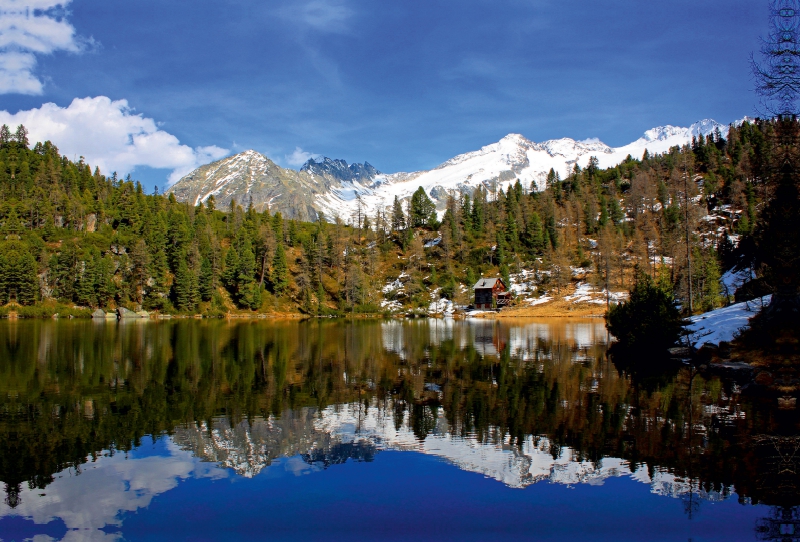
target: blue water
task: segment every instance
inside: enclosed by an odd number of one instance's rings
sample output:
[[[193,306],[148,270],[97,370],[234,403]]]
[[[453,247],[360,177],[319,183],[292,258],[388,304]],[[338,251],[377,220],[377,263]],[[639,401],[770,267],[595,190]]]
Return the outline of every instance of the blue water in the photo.
[[[125,516],[122,532],[127,540],[353,540],[494,540],[507,537],[546,541],[579,540],[615,541],[670,540],[714,541],[719,540],[754,540],[753,528],[760,508],[739,505],[735,498],[721,503],[703,502],[691,520],[686,517],[682,500],[650,494],[650,487],[627,478],[611,478],[601,486],[579,485],[572,488],[547,482],[515,490],[479,474],[462,471],[438,459],[417,453],[388,451],[378,454],[373,462],[336,465],[324,471],[298,476],[276,466],[252,479],[188,480],[170,493],[157,497],[148,509]]]
[[[797,487],[796,440],[775,436],[797,434],[797,417],[737,393],[734,386],[713,375],[690,375],[688,369],[635,380],[606,360],[603,322],[501,322],[227,323],[183,322],[97,328],[67,321],[25,323],[26,337],[40,337],[40,344],[25,342],[12,324],[0,324],[0,348],[12,353],[0,357],[0,523],[0,541],[303,540],[345,541],[360,540],[723,541],[758,540],[755,528],[760,523],[762,540],[779,540],[800,514],[791,488]],[[629,460],[647,470],[630,476]],[[716,489],[698,496],[689,490],[696,487]],[[757,499],[786,508],[749,504]]]
[[[437,458],[414,452],[382,451],[370,462],[349,461],[323,470],[311,469],[298,457],[279,460],[251,479],[214,467],[215,475],[225,478],[189,477],[180,480],[174,488],[155,496],[146,507],[116,514],[119,525],[108,525],[101,529],[69,531],[58,518],[40,526],[17,515],[0,518],[0,537],[3,541],[32,539],[37,533],[58,540],[68,534],[76,539],[173,540],[382,540],[484,540],[515,539],[553,541],[573,540],[622,541],[658,540],[705,541],[755,540],[754,526],[757,518],[766,515],[766,507],[738,505],[735,495],[723,502],[702,501],[690,519],[684,511],[684,500],[651,494],[649,485],[624,477],[606,479],[602,485],[581,484],[572,487],[544,482],[518,490],[476,473],[464,471]],[[135,459],[169,460],[164,437],[154,443],[148,439],[127,458],[132,466]]]

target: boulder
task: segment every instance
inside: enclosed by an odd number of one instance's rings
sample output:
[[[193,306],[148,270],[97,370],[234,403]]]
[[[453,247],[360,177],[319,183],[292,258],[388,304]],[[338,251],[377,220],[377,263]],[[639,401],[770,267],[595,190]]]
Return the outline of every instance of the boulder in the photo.
[[[139,317],[136,313],[125,308],[121,307],[117,309],[117,314],[120,319],[140,318]]]
[[[140,318],[148,319],[149,317],[149,313],[143,310],[141,311],[136,312],[136,316]]]
[[[105,319],[106,317],[106,313],[101,309],[96,309],[92,314],[92,318],[95,319]]]

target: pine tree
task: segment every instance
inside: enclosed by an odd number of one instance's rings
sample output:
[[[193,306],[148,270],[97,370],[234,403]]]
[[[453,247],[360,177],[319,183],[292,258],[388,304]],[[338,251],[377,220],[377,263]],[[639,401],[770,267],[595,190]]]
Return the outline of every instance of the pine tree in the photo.
[[[225,260],[224,268],[222,276],[222,283],[232,294],[236,290],[239,268],[239,259],[238,252],[234,247],[230,247],[226,255]]]
[[[245,237],[239,249],[239,265],[237,277],[237,285],[236,289],[238,293],[237,301],[244,307],[256,309],[260,304],[260,288],[254,278],[255,258],[250,241]]]
[[[393,204],[392,209],[392,218],[391,227],[393,231],[401,231],[405,226],[405,214],[403,210],[402,205],[397,195],[395,195]]]
[[[288,266],[284,246],[280,243],[277,246],[272,264],[271,277],[272,290],[275,295],[282,295],[286,290],[288,286]]]
[[[325,307],[325,298],[326,300],[325,290],[323,285],[320,281],[318,284],[316,296],[317,296],[317,314],[323,314]]]
[[[37,273],[37,264],[33,255],[20,244],[15,244],[10,247],[7,256],[7,273],[6,278],[8,290],[19,304],[24,305],[31,305],[35,303],[39,294],[39,283]]]
[[[7,124],[3,124],[0,128],[0,146],[5,145],[12,141],[13,137],[9,128]]]
[[[199,279],[198,284],[200,299],[203,301],[207,302],[211,300],[213,293],[213,271],[210,260],[207,258],[203,258],[201,264]]]
[[[501,265],[500,272],[501,278],[506,287],[510,289],[511,285],[510,271],[507,265]]]
[[[95,274],[96,284],[95,288],[97,296],[98,304],[102,306],[107,306],[113,300],[116,290],[116,286],[113,281],[114,264],[110,256],[105,256],[98,261]]]
[[[435,215],[435,206],[428,196],[423,188],[419,187],[413,194],[411,200],[411,227],[420,227],[428,225],[431,221],[432,214]],[[436,221],[434,215],[433,221]]]
[[[96,257],[100,255],[93,252],[84,256],[84,260],[80,262],[80,267],[79,274],[76,286],[76,302],[81,305],[93,307],[97,305],[95,284],[96,286]]]
[[[475,191],[473,200],[471,221],[472,229],[476,233],[481,234],[484,232],[485,222],[485,193],[479,188]]]
[[[465,279],[467,288],[471,288],[476,284],[477,280],[475,275],[472,269],[471,268],[467,268]]]
[[[16,141],[18,146],[23,147],[27,149],[30,145],[28,138],[28,131],[24,125],[20,124],[17,128],[14,136],[14,140]]]
[[[143,239],[139,238],[136,242],[130,256],[131,262],[131,284],[133,287],[133,294],[137,303],[142,304],[149,277],[149,271],[150,257],[146,243]]]
[[[186,262],[186,258],[180,258],[178,262],[178,266],[176,270],[173,286],[173,298],[175,305],[178,310],[186,312],[193,311],[195,306],[193,302],[193,286],[192,273]]]

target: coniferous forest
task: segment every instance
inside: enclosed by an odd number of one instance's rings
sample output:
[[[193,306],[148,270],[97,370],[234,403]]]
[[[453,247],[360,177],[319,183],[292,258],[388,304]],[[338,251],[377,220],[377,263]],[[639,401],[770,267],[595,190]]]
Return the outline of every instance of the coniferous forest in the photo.
[[[452,194],[442,215],[421,188],[409,201],[396,201],[386,209],[344,218],[322,216],[314,223],[284,219],[279,212],[258,212],[246,202],[218,210],[212,198],[196,207],[176,200],[173,195],[147,194],[136,180],[104,174],[83,160],[70,161],[50,142],[31,142],[23,125],[14,132],[4,125],[0,137],[0,297],[3,313],[15,312],[20,316],[87,315],[96,308],[110,310],[119,307],[178,314],[272,313],[277,314],[336,315],[422,309],[440,297],[465,306],[471,302],[471,286],[481,276],[502,276],[509,285],[520,271],[533,272],[536,294],[569,292],[577,267],[598,289],[628,291],[641,276],[648,276],[675,294],[685,314],[718,308],[735,296],[720,285],[720,276],[732,267],[751,268],[758,278],[746,287],[750,293],[770,290],[769,274],[757,252],[762,210],[771,196],[772,155],[776,145],[774,121],[756,121],[731,127],[726,137],[718,132],[661,155],[630,156],[615,168],[599,169],[596,158],[575,167],[565,179],[551,170],[544,191],[517,183],[505,189],[487,184],[470,194]]]

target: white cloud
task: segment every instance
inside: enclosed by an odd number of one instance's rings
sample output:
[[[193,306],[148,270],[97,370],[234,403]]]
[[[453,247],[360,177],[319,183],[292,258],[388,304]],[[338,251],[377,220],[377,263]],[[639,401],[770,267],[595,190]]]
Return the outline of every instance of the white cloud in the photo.
[[[23,486],[21,493],[21,503],[15,510],[0,501],[0,518],[7,516],[19,516],[31,518],[36,524],[45,524],[55,519],[62,519],[69,530],[64,541],[108,541],[119,540],[118,533],[100,530],[107,526],[121,526],[120,514],[147,508],[154,498],[177,487],[181,481],[189,479],[225,479],[229,474],[215,465],[203,462],[187,451],[182,450],[170,440],[167,444],[169,455],[130,459],[123,453],[101,455],[95,460],[82,465],[80,476],[70,469],[56,474],[54,482],[47,486],[44,497],[39,495],[43,491]]]
[[[0,94],[18,93],[23,94],[37,95],[42,93],[43,84],[32,73],[36,65],[36,59],[34,54],[8,51],[0,53]]]
[[[334,33],[338,33],[345,32],[347,23],[354,13],[353,10],[346,6],[344,2],[337,0],[313,0],[306,3],[297,8],[288,9],[283,11],[283,15],[291,19],[305,24],[319,31]]]
[[[60,107],[53,103],[45,103],[41,108],[22,111],[12,114],[6,111],[0,111],[0,124],[8,124],[12,129],[22,123],[28,128],[31,142],[51,140],[58,148],[61,153],[71,158],[83,156],[90,165],[99,167],[102,173],[109,174],[115,171],[121,175],[132,172],[138,165],[173,170],[167,181],[172,184],[197,167],[229,154],[229,150],[214,146],[192,148],[183,144],[173,135],[160,129],[154,120],[132,112],[126,100],[113,101],[105,96],[90,98],[77,98],[67,107]]]
[[[87,42],[80,39],[76,34],[74,27],[66,21],[64,8],[72,0],[0,0],[0,93],[41,94],[43,90],[42,82],[33,74],[37,62],[35,54],[51,54],[57,51],[64,51],[76,53],[84,49]]]
[[[311,158],[317,159],[321,157],[321,155],[312,153],[304,150],[300,147],[296,147],[292,154],[284,156],[285,161],[289,166],[296,167],[301,166],[307,162]]]

